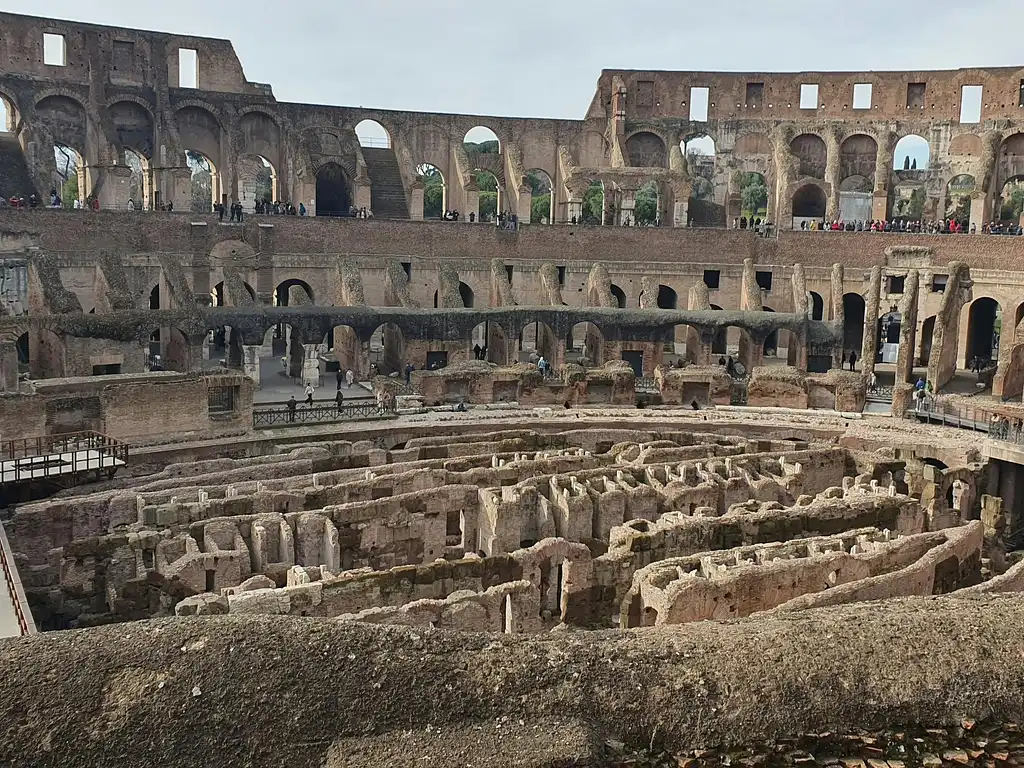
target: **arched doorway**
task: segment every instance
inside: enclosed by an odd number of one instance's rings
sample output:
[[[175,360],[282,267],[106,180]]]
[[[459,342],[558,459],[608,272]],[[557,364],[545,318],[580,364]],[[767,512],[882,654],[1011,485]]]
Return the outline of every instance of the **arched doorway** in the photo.
[[[597,225],[608,223],[608,217],[611,213],[606,209],[604,185],[601,181],[592,181],[584,196],[581,215],[582,223]]]
[[[893,167],[897,172],[901,170],[907,171],[928,169],[930,161],[930,146],[928,141],[920,136],[912,134],[902,137],[894,147]]]
[[[997,359],[1001,332],[1001,307],[997,301],[988,297],[983,297],[972,302],[969,310],[965,361],[969,367],[976,358],[983,368],[989,362]]]
[[[762,355],[769,357],[777,357],[779,348],[779,332],[777,329],[771,331],[766,337],[763,343],[762,350]],[[763,311],[774,313],[774,309],[764,306]]]
[[[527,172],[527,182],[532,190],[530,223],[539,224],[553,224],[556,220],[555,197],[553,190],[554,186],[550,175],[542,169],[532,169]]]
[[[925,319],[922,325],[919,360],[919,365],[924,366],[928,366],[930,361],[930,356],[932,348],[935,321],[936,317],[933,315]]]
[[[863,339],[866,307],[864,298],[860,294],[848,293],[843,296],[844,319],[843,338],[843,349],[847,358],[850,352],[856,352],[859,357],[863,344]]]
[[[355,130],[360,146],[366,148],[373,148],[390,149],[392,145],[390,134],[379,122],[371,119],[364,119],[356,125]]]
[[[598,327],[592,323],[583,322],[575,324],[570,330],[566,340],[566,352],[565,361],[581,364],[585,367],[602,365],[604,361],[604,338]]]
[[[190,211],[194,213],[208,213],[212,211],[214,204],[218,199],[218,176],[216,168],[211,160],[200,152],[189,150],[186,153],[186,164],[191,172]]]
[[[529,323],[519,330],[519,356],[520,362],[536,362],[536,358],[543,357],[550,363],[554,361],[556,349],[556,336],[548,325],[540,321]]]
[[[417,179],[423,186],[423,219],[441,219],[447,207],[447,193],[445,181],[442,173],[438,168],[430,164],[420,164],[416,169]]]
[[[278,178],[277,173],[270,160],[260,155],[247,154],[239,156],[237,170],[239,190],[239,200],[247,212],[263,214],[267,212],[270,205],[279,198],[277,187]]]
[[[794,229],[799,229],[801,222],[821,221],[825,218],[827,202],[824,191],[817,184],[807,184],[796,191],[792,200],[793,221]]]
[[[388,323],[377,327],[371,337],[369,348],[369,359],[371,365],[379,375],[388,375],[395,372],[402,372],[406,363],[404,337],[399,327],[394,324]]]
[[[1024,176],[1014,176],[1006,181],[1000,191],[995,209],[997,219],[1006,224],[1019,225],[1024,217]]]
[[[808,293],[808,309],[811,320],[819,321],[823,320],[824,314],[823,307],[824,305],[822,296],[816,292],[812,291]]]
[[[351,208],[351,196],[347,176],[343,168],[335,162],[329,162],[319,169],[316,176],[316,216],[337,217],[348,216]]]
[[[471,337],[471,341],[475,354],[479,346],[481,358],[487,362],[501,366],[509,365],[509,349],[507,333],[500,324],[490,321],[485,321],[474,328]]]

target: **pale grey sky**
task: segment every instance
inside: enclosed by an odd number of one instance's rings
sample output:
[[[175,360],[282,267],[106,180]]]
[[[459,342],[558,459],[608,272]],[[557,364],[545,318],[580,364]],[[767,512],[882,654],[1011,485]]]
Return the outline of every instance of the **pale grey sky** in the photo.
[[[210,2],[205,0],[35,0],[28,4],[0,0],[0,9],[80,21],[231,39],[249,80],[271,84],[278,100],[412,110],[543,117],[582,118],[602,68],[759,71],[928,69],[1024,65],[1024,52],[1018,44],[1023,17],[1020,0],[861,0],[855,3],[814,4],[798,0],[737,0],[716,4],[677,0],[584,0],[513,0],[509,2],[454,0],[335,0]]]

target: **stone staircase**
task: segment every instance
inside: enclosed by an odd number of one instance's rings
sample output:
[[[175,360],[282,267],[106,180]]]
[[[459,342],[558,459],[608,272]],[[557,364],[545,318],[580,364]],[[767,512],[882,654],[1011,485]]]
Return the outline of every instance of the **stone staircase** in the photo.
[[[13,196],[23,196],[27,198],[33,192],[38,193],[33,182],[27,166],[25,155],[15,134],[11,133],[0,133],[0,197],[7,199]]]
[[[409,219],[409,207],[397,159],[393,149],[383,148],[362,147],[362,151],[371,183],[371,208],[376,219]]]

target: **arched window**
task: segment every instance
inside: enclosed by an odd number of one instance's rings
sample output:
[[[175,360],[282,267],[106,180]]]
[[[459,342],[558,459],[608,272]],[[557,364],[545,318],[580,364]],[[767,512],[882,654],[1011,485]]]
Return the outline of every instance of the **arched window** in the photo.
[[[422,164],[416,167],[417,178],[424,186],[423,211],[423,219],[429,219],[442,218],[447,208],[447,201],[446,186],[443,174],[438,168],[430,164]]]
[[[924,170],[929,167],[930,157],[930,146],[927,140],[920,136],[911,134],[903,137],[898,141],[895,147],[893,161],[893,167],[895,171],[906,170]]]
[[[464,137],[464,143],[467,153],[496,154],[500,154],[501,151],[500,142],[497,135],[492,129],[482,126],[476,126],[468,131]]]
[[[380,148],[391,148],[392,144],[390,136],[388,132],[381,124],[374,120],[370,119],[365,119],[356,125],[355,130],[361,147]]]

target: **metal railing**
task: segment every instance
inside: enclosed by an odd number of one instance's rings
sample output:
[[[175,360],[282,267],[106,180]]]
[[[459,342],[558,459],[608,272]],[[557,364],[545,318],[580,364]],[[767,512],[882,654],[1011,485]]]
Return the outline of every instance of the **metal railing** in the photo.
[[[35,622],[28,607],[21,602],[24,596],[19,580],[15,575],[15,566],[7,537],[2,525],[0,525],[0,566],[3,572],[5,586],[8,592],[18,623],[21,635],[25,636],[36,633]]]
[[[128,456],[128,446],[103,434],[92,432],[75,432],[9,441],[0,444],[0,459],[2,463],[0,483],[15,482],[65,476],[94,471],[111,471],[127,462]]]
[[[352,420],[381,419],[392,418],[397,414],[394,406],[383,406],[371,401],[357,404],[298,406],[293,410],[289,407],[253,410],[253,428],[269,428],[295,426],[305,424],[337,423]]]
[[[654,376],[641,376],[635,378],[635,392],[654,393],[661,393]]]
[[[208,388],[208,409],[210,414],[221,414],[230,413],[235,410],[235,387],[229,386],[218,386]]]
[[[927,399],[910,414],[925,423],[938,424],[985,433],[991,439],[1020,444],[1024,444],[1024,415],[1013,415],[1001,412],[998,408],[971,405],[960,402],[955,403]]]

